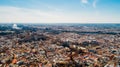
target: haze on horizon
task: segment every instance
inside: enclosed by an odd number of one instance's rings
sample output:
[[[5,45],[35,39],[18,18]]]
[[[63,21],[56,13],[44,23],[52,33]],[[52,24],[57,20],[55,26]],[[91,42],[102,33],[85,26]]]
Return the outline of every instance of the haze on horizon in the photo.
[[[32,22],[39,23],[63,23],[63,22],[67,23],[71,23],[75,22],[80,23],[92,23],[105,23],[103,22],[110,23],[120,23],[120,0],[0,0],[0,23],[8,22],[9,23],[11,22],[15,23],[19,22],[24,23]]]

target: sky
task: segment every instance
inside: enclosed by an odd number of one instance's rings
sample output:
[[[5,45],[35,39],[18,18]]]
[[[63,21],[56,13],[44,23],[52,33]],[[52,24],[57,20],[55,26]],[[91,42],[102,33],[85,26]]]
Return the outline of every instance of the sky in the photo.
[[[0,23],[5,23],[3,22],[12,23],[10,22],[15,23],[120,23],[120,0],[0,0]]]

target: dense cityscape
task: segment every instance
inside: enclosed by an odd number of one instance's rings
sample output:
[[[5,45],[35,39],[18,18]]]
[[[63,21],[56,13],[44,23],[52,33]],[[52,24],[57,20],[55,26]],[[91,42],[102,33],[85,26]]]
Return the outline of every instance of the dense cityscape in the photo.
[[[61,24],[57,23],[59,24],[0,24],[0,67],[120,67],[120,24],[73,24],[67,23]]]

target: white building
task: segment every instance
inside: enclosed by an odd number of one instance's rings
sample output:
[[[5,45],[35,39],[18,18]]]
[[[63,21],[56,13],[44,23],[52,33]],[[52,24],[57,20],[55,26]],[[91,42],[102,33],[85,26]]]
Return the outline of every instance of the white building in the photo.
[[[13,27],[11,28],[16,29],[22,29],[18,27],[17,24],[13,24]]]

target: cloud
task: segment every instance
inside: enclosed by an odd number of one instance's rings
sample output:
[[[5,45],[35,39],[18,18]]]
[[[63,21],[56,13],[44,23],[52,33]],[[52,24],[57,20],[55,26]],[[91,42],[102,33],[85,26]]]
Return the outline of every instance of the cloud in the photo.
[[[0,6],[0,22],[65,22],[69,21],[67,22],[74,21],[73,17],[68,15],[65,13],[60,12],[57,10],[56,9],[52,11],[51,10],[49,11],[50,10],[45,11],[38,9],[34,9],[22,8],[18,7],[4,6]]]
[[[94,14],[95,13],[90,13],[86,14],[88,13],[82,13],[72,12],[70,11],[66,12],[62,11],[64,12],[59,12],[59,10],[56,10],[56,9],[52,11],[53,10],[48,11],[50,10],[43,11],[42,9],[34,9],[22,8],[18,7],[6,6],[0,6],[0,22],[15,22],[15,23],[19,22],[23,23],[27,22],[26,23],[30,22],[37,23],[59,23],[70,22],[68,23],[81,22],[79,23],[90,22],[88,23],[93,22],[108,22],[112,21],[112,22],[116,21],[120,21],[119,18],[119,17],[114,18],[112,17],[107,16],[103,16],[97,12]]]
[[[87,4],[93,7],[93,8],[97,8],[96,7],[98,0],[92,0],[92,2],[89,1],[91,0],[81,0],[81,3],[86,5]]]
[[[88,0],[81,0],[82,3],[87,4],[88,2]]]
[[[98,0],[94,0],[92,4],[93,8],[96,8],[96,3],[97,5]]]

